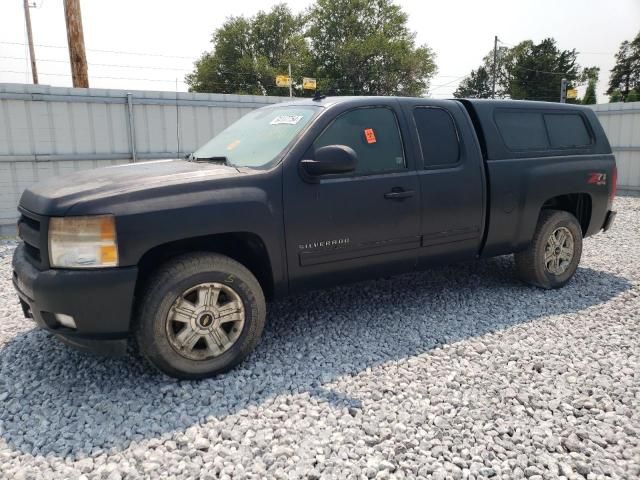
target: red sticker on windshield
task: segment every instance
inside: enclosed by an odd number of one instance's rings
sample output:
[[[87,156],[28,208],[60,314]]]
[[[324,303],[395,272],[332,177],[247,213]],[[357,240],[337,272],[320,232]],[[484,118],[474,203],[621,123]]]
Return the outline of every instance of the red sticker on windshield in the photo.
[[[364,131],[366,142],[369,144],[373,144],[377,142],[374,130],[372,128],[368,128],[364,130]]]

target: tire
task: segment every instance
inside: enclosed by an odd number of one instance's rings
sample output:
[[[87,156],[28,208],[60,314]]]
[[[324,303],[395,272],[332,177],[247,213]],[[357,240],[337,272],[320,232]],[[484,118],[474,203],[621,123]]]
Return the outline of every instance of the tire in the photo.
[[[208,253],[191,253],[173,259],[159,267],[149,279],[142,295],[134,328],[134,336],[140,352],[146,360],[159,370],[170,376],[182,379],[201,379],[228,371],[242,361],[258,344],[265,324],[266,308],[263,291],[254,275],[240,263],[223,255]]]
[[[546,289],[554,289],[562,287],[573,277],[580,261],[582,250],[582,229],[576,217],[569,212],[556,210],[543,210],[540,215],[534,236],[528,248],[524,251],[515,254],[515,262],[518,275],[524,282]],[[571,255],[569,259],[569,251],[571,251]]]

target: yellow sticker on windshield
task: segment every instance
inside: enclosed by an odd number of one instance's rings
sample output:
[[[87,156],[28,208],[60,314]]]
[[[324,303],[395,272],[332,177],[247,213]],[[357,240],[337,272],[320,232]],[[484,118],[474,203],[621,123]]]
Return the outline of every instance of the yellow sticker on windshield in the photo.
[[[228,151],[234,150],[241,142],[239,139],[236,140],[227,145],[227,147],[226,147]]]

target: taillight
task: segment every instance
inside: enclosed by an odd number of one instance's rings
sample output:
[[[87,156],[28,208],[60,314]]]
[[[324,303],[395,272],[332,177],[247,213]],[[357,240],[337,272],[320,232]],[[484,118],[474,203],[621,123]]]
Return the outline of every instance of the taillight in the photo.
[[[617,187],[617,166],[614,164],[611,176],[611,186],[609,196],[609,202],[613,202],[616,193]]]

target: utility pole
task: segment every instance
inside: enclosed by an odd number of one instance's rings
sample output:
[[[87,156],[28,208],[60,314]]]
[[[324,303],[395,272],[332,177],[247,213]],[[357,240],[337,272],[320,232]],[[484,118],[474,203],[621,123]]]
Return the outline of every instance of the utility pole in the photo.
[[[562,78],[561,82],[560,97],[560,103],[566,103],[567,80],[568,79]]]
[[[66,23],[69,53],[72,76],[73,87],[89,88],[86,56],[85,51],[81,14],[79,0],[64,0],[64,10]]]
[[[497,49],[498,39],[497,35],[495,36],[494,37],[494,51],[493,55],[492,76],[492,99],[496,98],[495,97],[496,79],[497,54]]]
[[[38,77],[36,65],[35,52],[34,47],[32,30],[28,0],[24,0],[24,6],[26,26],[28,39],[30,57],[32,74],[33,78],[33,83],[38,85]]]
[[[291,64],[288,64],[289,85],[289,97],[292,98],[292,77]]]

